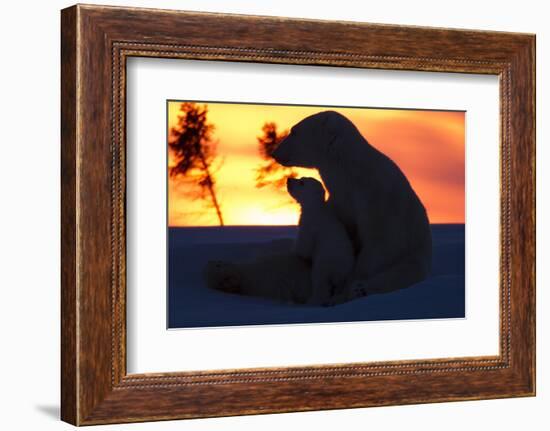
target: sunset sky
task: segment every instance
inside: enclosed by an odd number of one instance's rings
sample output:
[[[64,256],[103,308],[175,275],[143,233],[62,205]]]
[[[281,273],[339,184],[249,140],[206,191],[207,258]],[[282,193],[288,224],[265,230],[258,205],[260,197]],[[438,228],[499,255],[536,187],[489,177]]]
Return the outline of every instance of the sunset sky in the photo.
[[[257,137],[262,135],[262,126],[267,122],[275,122],[280,132],[288,129],[306,116],[328,109],[337,111],[349,118],[368,141],[395,161],[405,174],[427,209],[430,223],[464,223],[465,213],[465,112],[457,112],[355,108],[338,108],[240,104],[206,103],[208,107],[208,122],[215,126],[213,137],[217,142],[217,154],[222,164],[216,174],[216,191],[226,225],[296,225],[298,220],[299,207],[289,199],[285,190],[277,190],[272,187],[256,188],[256,170],[263,161],[259,154]],[[219,224],[215,212],[204,200],[190,198],[187,188],[193,186],[179,182],[177,178],[169,178],[168,222],[170,226],[206,226]],[[176,123],[181,102],[168,102],[168,128],[172,128]],[[300,174],[319,178],[316,171],[298,169]],[[169,166],[175,162],[169,153]]]

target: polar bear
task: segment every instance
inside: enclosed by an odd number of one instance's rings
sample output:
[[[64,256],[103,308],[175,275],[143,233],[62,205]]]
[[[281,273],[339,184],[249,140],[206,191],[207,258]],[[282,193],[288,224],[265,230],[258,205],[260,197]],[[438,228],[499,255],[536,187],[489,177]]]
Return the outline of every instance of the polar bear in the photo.
[[[299,230],[295,244],[295,253],[300,257],[311,261],[312,296],[308,299],[308,304],[319,305],[331,304],[331,298],[344,290],[354,267],[354,256],[352,243],[344,227],[325,202],[325,191],[322,184],[314,178],[304,177],[299,179],[291,178],[287,179],[287,189],[290,195],[300,204],[301,210],[298,226]]]
[[[431,269],[432,249],[431,230],[425,208],[399,167],[388,157],[369,143],[350,120],[336,111],[323,111],[307,117],[292,127],[288,136],[281,142],[272,155],[282,165],[317,169],[329,194],[327,204],[346,229],[354,247],[355,263],[352,276],[346,294],[335,299],[335,303],[343,302],[362,296],[401,289],[426,279]],[[295,288],[309,278],[300,272],[310,270],[296,254],[289,250],[284,256],[279,254],[271,260],[267,256],[256,264],[252,261],[245,266],[221,262],[207,268],[207,281],[210,287],[221,288],[221,281],[229,279],[233,281],[232,289],[274,291],[281,288],[281,284],[289,283],[290,288]],[[245,286],[250,278],[257,286]]]

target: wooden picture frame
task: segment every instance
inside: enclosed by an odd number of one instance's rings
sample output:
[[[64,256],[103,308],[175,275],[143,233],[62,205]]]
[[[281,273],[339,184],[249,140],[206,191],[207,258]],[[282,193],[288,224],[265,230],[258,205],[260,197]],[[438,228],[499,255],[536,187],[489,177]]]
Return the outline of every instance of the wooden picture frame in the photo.
[[[386,25],[127,8],[77,5],[63,10],[61,31],[62,71],[61,115],[62,229],[61,420],[80,425],[360,407],[525,396],[535,395],[535,35]],[[400,70],[455,72],[498,75],[500,79],[501,175],[500,218],[500,355],[487,357],[468,357],[337,365],[144,374],[126,374],[125,194],[125,63],[130,56],[335,66]]]

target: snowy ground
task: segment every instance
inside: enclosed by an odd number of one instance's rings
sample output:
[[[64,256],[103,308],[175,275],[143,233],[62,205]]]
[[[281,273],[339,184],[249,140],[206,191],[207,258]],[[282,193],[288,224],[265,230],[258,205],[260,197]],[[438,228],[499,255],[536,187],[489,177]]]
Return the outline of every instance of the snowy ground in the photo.
[[[464,317],[465,303],[464,267],[465,251],[465,240],[464,225],[432,225],[434,251],[432,276],[427,280],[403,290],[386,294],[374,295],[337,306],[328,308],[282,304],[263,299],[223,293],[206,288],[201,273],[207,261],[220,259],[236,262],[253,258],[266,244],[276,239],[293,238],[297,227],[226,227],[170,228],[168,233],[169,253],[169,328],[218,326],[359,321],[409,319],[450,318]]]

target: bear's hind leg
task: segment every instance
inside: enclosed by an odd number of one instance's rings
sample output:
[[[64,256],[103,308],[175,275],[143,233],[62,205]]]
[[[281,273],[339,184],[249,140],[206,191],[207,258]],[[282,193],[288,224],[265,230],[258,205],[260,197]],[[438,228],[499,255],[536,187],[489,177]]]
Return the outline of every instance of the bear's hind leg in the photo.
[[[397,290],[403,289],[413,285],[427,278],[428,274],[423,266],[416,263],[409,263],[396,264],[387,270],[376,275],[366,280],[354,280],[351,285],[350,295],[352,299],[379,293],[388,293]]]
[[[219,261],[210,261],[204,269],[204,277],[208,287],[214,289],[230,293],[268,298],[286,302],[303,303],[311,296],[311,266],[305,261],[292,253],[281,253],[260,258],[248,263],[234,263]]]
[[[203,273],[208,287],[228,293],[241,293],[243,286],[243,272],[239,265],[228,262],[218,261],[209,261],[204,269]]]

